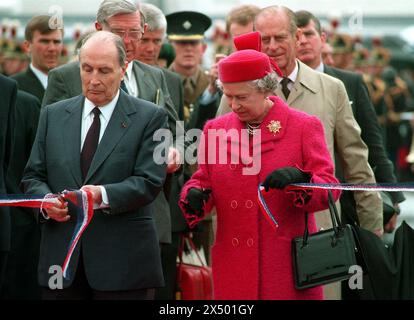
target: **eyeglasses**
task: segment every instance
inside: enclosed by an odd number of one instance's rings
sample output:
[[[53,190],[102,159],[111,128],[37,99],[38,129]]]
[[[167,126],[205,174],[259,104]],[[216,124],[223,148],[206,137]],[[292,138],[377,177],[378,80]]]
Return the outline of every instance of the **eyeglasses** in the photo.
[[[123,39],[128,35],[128,38],[136,41],[140,40],[142,38],[143,32],[140,30],[130,30],[114,29],[110,29],[111,32],[119,36]]]

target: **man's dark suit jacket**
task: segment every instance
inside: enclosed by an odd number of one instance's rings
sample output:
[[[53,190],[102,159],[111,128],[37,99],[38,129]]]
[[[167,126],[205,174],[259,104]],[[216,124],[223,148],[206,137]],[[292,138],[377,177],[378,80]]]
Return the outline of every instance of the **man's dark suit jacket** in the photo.
[[[39,99],[41,102],[45,93],[45,90],[39,79],[37,77],[33,72],[29,66],[26,70],[15,75],[11,76],[11,78],[18,82],[18,89],[29,93],[33,95]]]
[[[153,67],[135,60],[133,63],[133,71],[136,77],[139,95],[141,99],[155,103],[164,108],[168,116],[168,123],[176,147],[180,150],[184,150],[184,128],[178,129],[179,123],[177,125],[178,117],[167,86],[164,74],[159,68]],[[48,86],[42,104],[43,106],[51,104],[55,102],[74,97],[82,93],[79,62],[73,62],[51,70],[48,75]],[[162,243],[171,243],[171,221],[168,203],[163,194],[160,194],[155,201],[156,210],[154,211],[159,238]]]
[[[156,130],[167,127],[167,116],[164,110],[146,101],[129,96],[121,90],[119,99],[92,162],[86,178],[82,179],[80,162],[81,138],[81,118],[84,100],[82,95],[47,106],[41,113],[37,134],[30,158],[24,174],[22,182],[27,193],[40,195],[60,192],[64,190],[76,190],[87,184],[104,185],[109,199],[110,209],[96,210],[93,218],[74,253],[68,271],[73,275],[77,267],[81,246],[87,280],[92,289],[102,291],[124,291],[158,287],[163,285],[163,281],[158,240],[154,224],[151,204],[161,189],[166,175],[165,159],[160,159],[162,164],[157,164],[154,160],[154,150],[160,143],[153,140],[153,135]],[[50,275],[48,271],[51,265],[62,265],[76,220],[76,216],[66,223],[58,223],[50,219],[41,225],[41,238],[39,269],[39,281],[42,286],[47,286]],[[64,288],[68,287],[72,282],[64,280]],[[73,208],[69,204],[69,210],[73,213]]]
[[[40,240],[40,229],[31,209],[16,207],[10,208],[11,220],[11,248],[7,260],[7,265],[3,290],[4,299],[40,299],[40,292],[38,282],[37,272]],[[34,96],[24,91],[18,90],[15,110],[14,110],[11,122],[12,132],[12,138],[10,162],[7,170],[6,185],[8,194],[23,194],[23,190],[20,187],[20,183],[24,169],[29,158],[31,150],[36,134],[40,111],[40,101]]]
[[[397,182],[392,162],[387,157],[380,129],[377,118],[376,113],[361,75],[356,73],[342,70],[324,65],[324,72],[329,75],[341,80],[344,84],[351,104],[354,116],[356,120],[361,128],[361,138],[366,144],[369,150],[369,155],[368,160],[375,174],[376,181],[379,183],[390,183]],[[355,212],[355,204],[354,199],[348,192],[344,192],[341,198],[341,206]],[[390,195],[395,203],[404,201],[405,198],[402,192],[391,192]],[[336,161],[339,166],[341,165]]]
[[[15,107],[15,103],[17,91],[17,86],[16,82],[0,74],[0,88],[1,92],[0,107],[0,194],[6,194],[6,187],[5,183],[6,177],[6,172],[10,157],[11,137],[11,132],[10,121],[12,113]],[[0,251],[8,251],[10,248],[10,218],[9,209],[5,207],[0,207]],[[0,262],[0,272],[2,267]]]

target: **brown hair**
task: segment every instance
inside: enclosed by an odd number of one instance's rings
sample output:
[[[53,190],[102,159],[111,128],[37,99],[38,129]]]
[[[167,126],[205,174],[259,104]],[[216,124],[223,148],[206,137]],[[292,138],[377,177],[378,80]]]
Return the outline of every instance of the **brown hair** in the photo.
[[[44,15],[37,15],[39,16],[34,16],[28,23],[26,26],[25,31],[25,38],[28,42],[33,40],[33,35],[35,31],[39,31],[42,34],[48,34],[58,29],[52,28],[50,26],[50,22],[53,18],[52,16]],[[63,29],[59,29],[62,33],[62,38],[63,36]]]
[[[226,18],[226,25],[227,33],[228,31],[229,33],[231,24],[236,23],[245,26],[252,22],[254,22],[255,16],[259,13],[261,9],[258,7],[254,5],[242,5],[234,8],[230,11]]]
[[[295,12],[297,25],[299,28],[305,27],[312,21],[314,22],[316,31],[321,35],[322,34],[322,30],[320,22],[318,18],[310,12],[305,10],[300,10],[302,11],[297,11]]]

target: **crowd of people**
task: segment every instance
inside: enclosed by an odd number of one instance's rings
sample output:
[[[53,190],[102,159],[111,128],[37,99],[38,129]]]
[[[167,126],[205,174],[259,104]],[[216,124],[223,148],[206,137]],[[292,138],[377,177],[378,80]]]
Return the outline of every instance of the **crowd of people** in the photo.
[[[76,35],[72,51],[64,43],[64,29],[51,27],[49,15],[34,15],[25,27],[24,41],[18,42],[15,28],[3,25],[0,43],[0,85],[2,98],[0,102],[0,194],[57,194],[65,190],[84,190],[92,193],[95,210],[94,217],[76,248],[69,268],[74,277],[64,280],[60,291],[49,288],[50,266],[62,264],[76,221],[73,205],[61,199],[51,208],[40,210],[0,207],[0,299],[149,299],[174,300],[177,292],[177,256],[184,236],[191,236],[212,269],[215,299],[345,299],[352,295],[339,283],[303,290],[296,290],[293,279],[290,242],[304,230],[304,214],[310,212],[309,231],[332,228],[326,192],[284,189],[293,183],[394,183],[411,178],[414,170],[414,147],[411,125],[405,114],[413,109],[414,80],[409,70],[397,70],[390,66],[390,53],[377,39],[370,51],[358,40],[333,28],[325,31],[315,14],[303,10],[295,12],[283,6],[258,7],[252,4],[234,7],[226,16],[226,29],[216,27],[212,37],[214,56],[207,71],[203,66],[208,44],[206,33],[213,25],[211,18],[201,12],[181,11],[166,15],[154,5],[123,0],[104,0],[97,9],[95,21],[88,32]],[[384,214],[385,199],[377,192],[365,191],[334,193],[345,222],[355,223],[379,236],[395,231],[400,202],[405,200],[403,192],[388,193],[393,211]],[[256,199],[260,184],[266,190],[268,206],[275,214],[280,226],[276,233],[265,218]],[[198,164],[187,160],[186,153],[194,145],[185,133],[194,129],[203,130],[197,150]],[[172,133],[166,152],[157,159],[153,158],[162,142],[153,138],[158,129],[167,129]],[[241,152],[234,154],[228,138],[209,135],[220,130],[237,133],[236,145]],[[229,148],[226,161],[218,158],[223,145]],[[256,165],[259,170],[247,175],[244,170]],[[247,155],[242,153],[247,140]]]

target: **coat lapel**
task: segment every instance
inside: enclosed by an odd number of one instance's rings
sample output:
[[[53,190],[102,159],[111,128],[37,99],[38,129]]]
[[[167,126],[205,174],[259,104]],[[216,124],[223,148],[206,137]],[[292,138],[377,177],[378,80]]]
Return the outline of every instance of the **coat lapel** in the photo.
[[[110,120],[93,159],[91,165],[84,183],[86,184],[91,178],[111,153],[116,146],[127,131],[131,123],[129,115],[135,113],[136,111],[135,107],[131,105],[127,94],[121,91],[121,93],[118,101]]]
[[[81,143],[81,120],[84,101],[84,97],[82,95],[71,104],[66,106],[67,116],[66,120],[63,122],[65,123],[64,128],[71,128],[71,130],[63,130],[64,134],[64,141],[66,146],[70,146],[67,148],[63,148],[66,150],[67,158],[70,159],[69,164],[71,172],[76,182],[80,186],[82,186],[82,177],[80,161]]]
[[[133,67],[133,71],[137,82],[138,92],[138,97],[144,100],[152,102],[155,102],[156,93],[156,89],[153,85],[145,71],[140,65],[138,61],[134,61]]]
[[[317,93],[317,85],[320,81],[317,76],[318,76],[318,72],[310,68],[306,65],[299,61],[298,62],[298,68],[299,68],[296,80],[287,101],[288,105],[293,106],[298,99],[304,94],[304,90],[308,90],[315,94]]]

